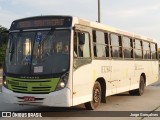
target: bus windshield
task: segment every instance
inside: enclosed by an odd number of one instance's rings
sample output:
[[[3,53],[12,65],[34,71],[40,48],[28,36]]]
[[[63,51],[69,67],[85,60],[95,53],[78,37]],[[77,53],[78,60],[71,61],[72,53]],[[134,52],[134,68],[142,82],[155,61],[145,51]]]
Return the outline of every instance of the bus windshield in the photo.
[[[54,30],[34,31],[13,32],[12,31],[9,35],[9,40],[6,55],[6,60],[5,58],[6,64],[6,71],[7,73],[20,74],[24,75],[27,74],[49,74],[66,72],[68,70],[69,66],[69,52],[70,46],[69,48],[70,38],[70,31],[68,30],[64,30],[60,29],[62,30]]]

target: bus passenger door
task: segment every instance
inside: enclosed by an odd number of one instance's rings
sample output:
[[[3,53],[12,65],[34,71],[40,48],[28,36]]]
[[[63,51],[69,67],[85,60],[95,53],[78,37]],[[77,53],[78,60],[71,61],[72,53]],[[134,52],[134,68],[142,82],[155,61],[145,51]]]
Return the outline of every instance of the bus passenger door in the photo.
[[[74,38],[73,43],[74,41],[73,65],[73,90],[73,105],[77,105],[88,101],[91,101],[92,95],[92,86],[93,88],[92,81],[92,75],[91,70],[92,72],[92,67],[91,62],[92,64],[91,53],[91,39],[90,41],[91,35],[91,28],[83,27],[79,25],[78,24],[75,28],[74,34]]]

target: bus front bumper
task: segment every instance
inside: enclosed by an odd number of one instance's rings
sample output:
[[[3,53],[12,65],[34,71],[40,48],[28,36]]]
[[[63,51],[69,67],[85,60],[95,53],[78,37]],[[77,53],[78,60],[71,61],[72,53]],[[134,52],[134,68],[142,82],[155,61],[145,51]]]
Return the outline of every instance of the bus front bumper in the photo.
[[[65,88],[61,90],[49,93],[50,94],[28,94],[20,93],[16,93],[8,89],[3,86],[2,87],[2,98],[5,103],[20,104],[32,105],[45,106],[62,107],[68,107],[72,106],[72,101],[71,101],[72,99],[71,92],[69,88]],[[25,96],[26,97],[34,98],[34,102],[33,99],[31,102],[30,100],[28,101],[24,100]]]

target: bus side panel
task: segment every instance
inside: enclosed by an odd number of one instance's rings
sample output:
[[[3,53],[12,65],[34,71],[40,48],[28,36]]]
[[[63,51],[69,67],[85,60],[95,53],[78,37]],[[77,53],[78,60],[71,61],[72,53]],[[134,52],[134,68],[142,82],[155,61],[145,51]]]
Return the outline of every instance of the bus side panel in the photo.
[[[76,70],[73,73],[73,93],[76,93],[73,96],[73,105],[76,105],[87,102],[92,101],[93,86],[94,86],[95,81],[99,79],[99,78],[103,78],[104,81],[105,79],[107,91],[106,96],[113,94],[114,93],[115,95],[116,91],[116,85],[113,85],[113,83],[108,82],[110,79],[111,70],[110,61],[108,60],[92,60],[92,63],[90,64],[84,65],[80,67]]]
[[[101,79],[100,80],[104,79],[102,80],[105,80],[106,86],[105,84],[106,88],[106,96],[108,96],[112,94],[115,94],[116,92],[116,83],[114,82],[110,82],[111,80],[111,74],[112,70],[111,61],[109,60],[93,60],[92,65],[93,67],[94,65],[93,70],[93,79],[94,81],[100,79],[98,78],[103,78]]]
[[[122,92],[129,91],[131,83],[131,80],[135,79],[134,78],[134,61],[130,60],[124,60],[126,61],[118,60],[112,60],[111,65],[112,63],[112,70],[111,79],[113,82],[117,82],[117,89],[116,93],[120,93]]]
[[[130,90],[136,89],[139,88],[139,83],[141,74],[144,73],[146,75],[150,72],[148,71],[147,73],[147,68],[150,67],[150,62],[147,66],[146,63],[147,65],[146,61],[135,61],[134,64],[134,76],[131,82],[131,85]]]
[[[152,68],[153,70],[152,65],[152,61],[142,61],[141,65],[142,64],[143,64],[144,72],[143,73],[145,74],[146,78],[146,85],[149,85],[152,80],[152,74],[153,76],[152,72]]]
[[[143,61],[134,61],[134,76],[131,81],[130,91],[131,90],[139,88],[139,82],[141,74],[144,73],[145,68],[144,70],[145,62]]]
[[[92,100],[92,92],[94,81],[92,79],[92,65],[90,64],[86,64],[88,65],[84,65],[80,67],[75,70],[73,70],[73,106],[76,105],[87,102]]]
[[[152,61],[141,61],[141,63],[143,66],[144,71],[142,72],[145,74],[146,80],[146,85],[148,85],[154,82],[151,82],[156,80],[153,80],[153,75],[154,77],[153,71],[154,67],[153,69]]]
[[[145,75],[146,83],[146,85],[149,85],[157,81],[158,79],[158,62],[156,61],[135,61],[134,68],[134,79],[132,79],[131,84],[130,90],[136,89],[139,88],[139,83],[140,77],[143,73]]]
[[[157,61],[152,61],[152,65],[151,70],[152,68],[152,72],[151,76],[150,74],[151,78],[148,84],[151,84],[157,81],[158,81],[159,75],[159,62]]]

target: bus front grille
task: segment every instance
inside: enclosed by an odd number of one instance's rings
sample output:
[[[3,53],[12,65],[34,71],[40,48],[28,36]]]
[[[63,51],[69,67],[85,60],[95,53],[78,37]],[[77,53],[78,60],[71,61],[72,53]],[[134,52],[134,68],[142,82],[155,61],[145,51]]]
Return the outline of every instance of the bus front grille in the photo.
[[[17,79],[13,78],[15,79],[8,78],[10,79],[7,79],[7,85],[8,89],[9,89],[15,92],[20,93],[38,94],[47,94],[51,92],[55,91],[57,85],[59,81],[59,78],[53,78],[49,80],[42,79],[36,80],[31,80]]]

